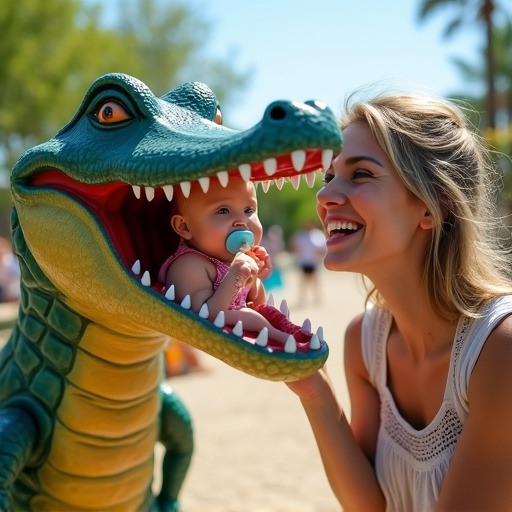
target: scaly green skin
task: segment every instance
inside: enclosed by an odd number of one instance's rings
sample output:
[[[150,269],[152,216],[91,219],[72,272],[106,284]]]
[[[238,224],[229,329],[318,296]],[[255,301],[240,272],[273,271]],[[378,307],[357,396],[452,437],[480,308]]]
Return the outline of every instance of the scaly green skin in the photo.
[[[28,151],[16,164],[11,177],[14,204],[13,235],[22,270],[22,299],[19,318],[8,343],[0,355],[0,510],[131,510],[177,510],[177,495],[192,454],[192,432],[188,413],[174,393],[161,386],[161,355],[169,336],[176,337],[240,370],[260,378],[285,381],[307,376],[324,364],[328,353],[327,344],[306,353],[280,353],[248,342],[217,327],[162,295],[162,284],[155,281],[158,267],[177,245],[168,228],[169,203],[162,187],[205,186],[205,178],[220,179],[237,174],[256,181],[299,176],[321,167],[329,164],[331,154],[341,148],[341,135],[331,111],[318,103],[298,104],[282,101],[269,105],[260,124],[240,133],[215,123],[218,106],[216,98],[204,84],[188,83],[157,99],[142,82],[125,75],[111,73],[93,83],[76,115],[52,140]],[[161,494],[154,501],[151,492],[153,446],[158,439],[166,446]],[[113,124],[100,123],[96,113],[111,100],[124,109],[127,118]],[[299,172],[292,167],[290,153],[306,159]],[[146,270],[153,279],[150,286],[143,275]],[[139,259],[141,271],[131,267]],[[142,198],[136,199],[140,186]]]

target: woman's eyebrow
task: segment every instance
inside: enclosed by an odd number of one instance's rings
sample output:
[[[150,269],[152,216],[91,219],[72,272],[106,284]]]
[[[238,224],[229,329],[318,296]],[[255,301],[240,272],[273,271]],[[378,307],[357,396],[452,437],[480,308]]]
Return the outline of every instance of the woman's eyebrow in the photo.
[[[346,165],[351,165],[357,163],[361,161],[370,161],[376,164],[381,167],[384,167],[381,162],[380,162],[372,157],[362,155],[364,156],[356,156],[350,157],[345,160]]]

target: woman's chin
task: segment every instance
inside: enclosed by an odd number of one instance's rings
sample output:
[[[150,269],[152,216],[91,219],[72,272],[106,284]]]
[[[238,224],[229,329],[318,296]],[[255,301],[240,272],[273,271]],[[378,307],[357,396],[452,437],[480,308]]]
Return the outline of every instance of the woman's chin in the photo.
[[[355,272],[352,267],[349,261],[342,257],[338,254],[331,254],[327,253],[324,258],[323,264],[326,269],[330,271],[347,272]]]

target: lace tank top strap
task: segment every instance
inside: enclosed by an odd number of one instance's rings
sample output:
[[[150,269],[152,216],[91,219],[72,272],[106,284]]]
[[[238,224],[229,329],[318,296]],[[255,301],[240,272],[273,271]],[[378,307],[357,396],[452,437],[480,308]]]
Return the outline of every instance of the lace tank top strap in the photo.
[[[482,349],[489,335],[499,322],[506,316],[512,313],[512,295],[507,295],[490,300],[482,309],[482,316],[473,320],[466,318],[462,318],[459,325],[455,348],[454,373],[455,399],[458,405],[467,413],[469,409],[468,400],[468,389],[470,377]]]
[[[368,303],[362,321],[361,347],[363,359],[368,372],[371,383],[380,391],[386,386],[386,342],[391,325],[392,317],[389,311],[371,303]]]

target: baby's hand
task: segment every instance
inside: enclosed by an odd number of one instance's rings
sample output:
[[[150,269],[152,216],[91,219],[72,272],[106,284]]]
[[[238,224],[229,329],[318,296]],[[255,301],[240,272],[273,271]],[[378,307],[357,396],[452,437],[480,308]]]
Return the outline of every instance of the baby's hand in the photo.
[[[259,268],[254,258],[247,253],[242,252],[238,252],[235,256],[230,266],[230,271],[234,271],[236,275],[241,277],[243,281],[243,286],[249,287],[253,285],[254,279],[257,275],[259,271]]]
[[[271,275],[272,269],[272,265],[269,254],[263,246],[253,245],[250,250],[245,253],[253,258],[257,265],[259,270],[257,276],[261,279],[265,279]]]

